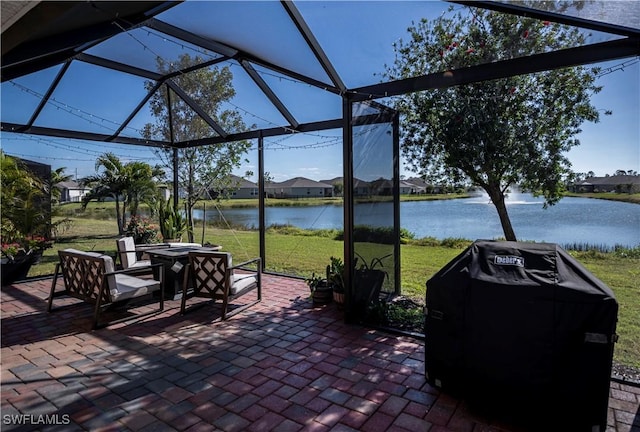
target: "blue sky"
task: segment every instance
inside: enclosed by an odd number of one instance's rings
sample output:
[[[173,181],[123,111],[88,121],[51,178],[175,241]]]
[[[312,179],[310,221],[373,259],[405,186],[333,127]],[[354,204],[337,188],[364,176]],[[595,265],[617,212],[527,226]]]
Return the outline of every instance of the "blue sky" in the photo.
[[[398,2],[299,2],[298,7],[348,88],[379,82],[385,64],[393,63],[393,41],[407,36],[406,29],[413,19],[440,15],[449,6],[438,2],[402,2],[402,7],[397,7]],[[637,59],[624,59],[600,65],[607,73],[598,79],[604,89],[591,100],[597,108],[614,112],[609,116],[602,116],[598,124],[584,124],[579,146],[568,154],[576,172],[594,171],[598,175],[610,174],[619,169],[640,171],[640,66]],[[132,110],[144,94],[141,78],[128,77],[126,83],[110,86],[111,77],[95,66],[71,68],[69,80],[62,82],[57,104],[50,104],[43,113],[42,124],[60,128],[82,121],[86,130],[103,133],[113,131],[114,125]],[[341,130],[266,138],[265,169],[278,181],[298,176],[319,180],[342,176]],[[157,156],[148,148],[100,143],[89,143],[53,138],[1,133],[1,147],[6,153],[49,164],[54,168],[65,166],[67,173],[81,177],[95,173],[94,164],[96,157],[108,151],[118,154],[123,161],[141,160],[154,164],[158,162]],[[341,114],[340,98],[273,74],[264,74],[263,78],[269,83],[301,122],[338,118]],[[238,94],[226,107],[241,110],[246,123],[266,127],[284,124],[282,117],[270,107],[264,98],[249,81],[240,67],[232,65]],[[15,121],[14,115],[23,107],[34,107],[57,69],[53,69],[2,84],[2,121]],[[122,55],[152,62],[153,56],[145,59],[134,50],[141,45],[148,56],[154,43],[164,44],[165,53],[170,41],[158,39],[156,35],[140,32],[131,37]],[[256,28],[254,39],[243,42],[293,46],[297,42],[282,39],[283,35],[269,27],[262,30]],[[262,21],[270,6],[269,1],[243,13],[247,22],[236,27],[241,30]],[[211,32],[232,30],[221,15],[214,24],[208,15],[202,22],[192,24],[212,27]],[[257,173],[257,151],[248,154],[249,161],[236,171],[240,175],[249,170]],[[128,134],[134,135],[150,117],[145,113],[136,117]],[[298,59],[312,73],[316,73],[306,59]],[[185,49],[174,43],[176,52]],[[601,41],[596,34],[591,42]],[[88,100],[87,94],[96,95]]]

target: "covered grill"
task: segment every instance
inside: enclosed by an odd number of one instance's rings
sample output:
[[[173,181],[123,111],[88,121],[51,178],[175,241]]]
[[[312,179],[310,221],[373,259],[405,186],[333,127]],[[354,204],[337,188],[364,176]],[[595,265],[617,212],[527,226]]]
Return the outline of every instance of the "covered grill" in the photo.
[[[425,355],[427,380],[433,385],[453,394],[467,398],[472,406],[537,429],[551,430],[556,427],[574,431],[606,430],[609,389],[618,306],[612,291],[558,245],[550,244],[478,240],[427,281],[425,330],[426,340]],[[566,419],[566,424],[558,425],[556,418]]]

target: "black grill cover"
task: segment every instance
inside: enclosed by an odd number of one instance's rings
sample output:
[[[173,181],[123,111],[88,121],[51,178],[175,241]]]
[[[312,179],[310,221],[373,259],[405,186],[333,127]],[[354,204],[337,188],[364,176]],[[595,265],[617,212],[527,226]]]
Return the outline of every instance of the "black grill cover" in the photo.
[[[537,430],[604,431],[607,423],[607,409],[618,305],[612,291],[558,245],[550,244],[478,240],[427,281],[425,331],[426,339],[425,354],[426,374],[429,382],[447,392],[467,398],[471,405],[510,420],[520,422]]]

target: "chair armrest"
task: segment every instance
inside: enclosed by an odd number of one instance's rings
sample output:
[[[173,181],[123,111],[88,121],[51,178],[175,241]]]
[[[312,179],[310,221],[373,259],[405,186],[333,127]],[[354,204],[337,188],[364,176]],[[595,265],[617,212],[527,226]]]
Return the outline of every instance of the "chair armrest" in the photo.
[[[260,262],[261,260],[262,259],[258,257],[235,265],[228,268],[231,270],[241,268],[251,263],[256,262]],[[258,266],[258,270],[261,270],[261,266],[259,264]]]

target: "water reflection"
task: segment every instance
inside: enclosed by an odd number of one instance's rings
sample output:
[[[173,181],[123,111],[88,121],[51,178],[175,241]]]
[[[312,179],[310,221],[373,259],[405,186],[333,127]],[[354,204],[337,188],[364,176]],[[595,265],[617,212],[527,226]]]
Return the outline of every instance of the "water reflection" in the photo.
[[[551,242],[563,245],[578,243],[608,246],[622,245],[630,247],[640,245],[640,205],[587,198],[563,198],[557,205],[542,209],[543,200],[527,194],[511,193],[507,201],[507,208],[518,239]],[[480,195],[468,199],[404,202],[400,204],[401,226],[414,234],[416,238],[431,237],[438,239],[450,238],[485,239],[502,238],[503,234],[496,211],[487,196]],[[307,229],[343,229],[343,211],[341,206],[316,206],[312,207],[270,207],[266,209],[266,224],[288,224]],[[386,226],[390,203],[359,204],[359,223],[374,226]],[[224,209],[224,218],[231,223],[258,228],[258,209]],[[207,220],[225,224],[217,210],[207,212]],[[202,211],[195,213],[196,218],[202,218]]]

